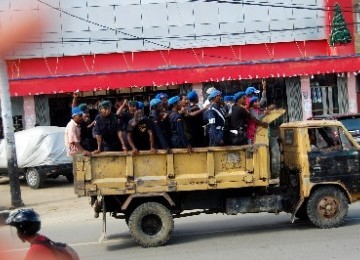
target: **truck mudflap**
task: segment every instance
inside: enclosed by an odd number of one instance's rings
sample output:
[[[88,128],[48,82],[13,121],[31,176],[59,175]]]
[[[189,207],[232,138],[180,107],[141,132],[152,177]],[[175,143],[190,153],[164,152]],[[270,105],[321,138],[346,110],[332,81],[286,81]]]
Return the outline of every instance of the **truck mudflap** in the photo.
[[[234,198],[230,198],[226,199],[226,214],[233,215],[240,213],[258,213],[262,212],[275,213],[279,213],[283,211],[283,202],[282,204],[283,199],[281,195],[267,195],[265,196],[244,197]]]
[[[301,196],[296,204],[294,211],[292,213],[290,220],[291,223],[294,223],[296,215],[297,211],[298,212],[304,201],[304,197],[302,196]]]

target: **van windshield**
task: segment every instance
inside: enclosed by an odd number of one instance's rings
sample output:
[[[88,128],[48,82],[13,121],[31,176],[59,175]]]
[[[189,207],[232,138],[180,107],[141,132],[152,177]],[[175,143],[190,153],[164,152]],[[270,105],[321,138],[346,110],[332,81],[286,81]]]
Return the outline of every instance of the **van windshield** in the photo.
[[[345,119],[341,119],[338,121],[342,122],[342,123],[349,131],[360,130],[360,118],[349,118]]]

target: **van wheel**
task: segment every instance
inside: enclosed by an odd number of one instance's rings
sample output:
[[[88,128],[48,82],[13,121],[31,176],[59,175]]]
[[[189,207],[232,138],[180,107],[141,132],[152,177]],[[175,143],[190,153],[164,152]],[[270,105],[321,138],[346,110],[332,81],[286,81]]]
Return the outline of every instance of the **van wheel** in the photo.
[[[346,197],[343,192],[339,189],[331,186],[321,187],[313,192],[308,200],[307,209],[308,216],[311,222],[317,227],[325,229],[337,227],[341,225],[345,219],[347,215],[348,211],[348,201]]]
[[[163,245],[169,240],[170,234],[174,227],[174,222],[171,214],[168,208],[163,205],[159,203],[153,202],[148,202],[139,206],[134,210],[130,216],[129,221],[129,228],[131,235],[135,241],[139,244],[144,247],[155,247]]]
[[[44,182],[44,178],[36,168],[30,168],[26,170],[25,175],[26,181],[29,187],[33,189],[37,189],[42,187]]]

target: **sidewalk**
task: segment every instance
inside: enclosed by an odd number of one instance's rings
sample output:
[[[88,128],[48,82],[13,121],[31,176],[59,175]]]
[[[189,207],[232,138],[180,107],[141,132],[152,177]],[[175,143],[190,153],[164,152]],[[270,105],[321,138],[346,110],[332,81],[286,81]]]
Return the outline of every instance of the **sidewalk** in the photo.
[[[43,188],[35,190],[30,188],[26,185],[25,181],[21,181],[21,196],[26,208],[32,208],[39,213],[43,223],[63,223],[72,222],[80,220],[86,221],[87,220],[93,219],[93,211],[89,203],[89,199],[86,197],[78,197],[74,192],[73,184],[68,183],[66,179],[62,177],[55,179],[48,179]],[[9,209],[11,206],[11,197],[9,184],[0,184],[0,211]]]

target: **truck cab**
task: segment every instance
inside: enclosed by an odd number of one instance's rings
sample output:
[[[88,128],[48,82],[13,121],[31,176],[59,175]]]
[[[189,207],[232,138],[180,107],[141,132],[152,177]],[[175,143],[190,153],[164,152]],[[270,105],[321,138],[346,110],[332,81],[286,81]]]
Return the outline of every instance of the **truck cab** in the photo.
[[[280,186],[286,187],[289,191],[292,187],[296,187],[298,196],[297,202],[294,206],[295,215],[300,218],[310,218],[315,225],[322,228],[331,228],[334,224],[329,220],[345,212],[341,207],[345,203],[360,200],[360,156],[359,152],[360,148],[359,144],[353,139],[351,135],[339,121],[331,120],[311,120],[307,121],[285,123],[280,126],[281,160],[282,164],[281,169]],[[309,212],[314,205],[308,205],[312,203],[316,204],[317,212],[310,212],[310,213],[317,216],[309,216]],[[328,220],[321,224],[319,223],[319,219]],[[314,197],[319,197],[316,202]]]

